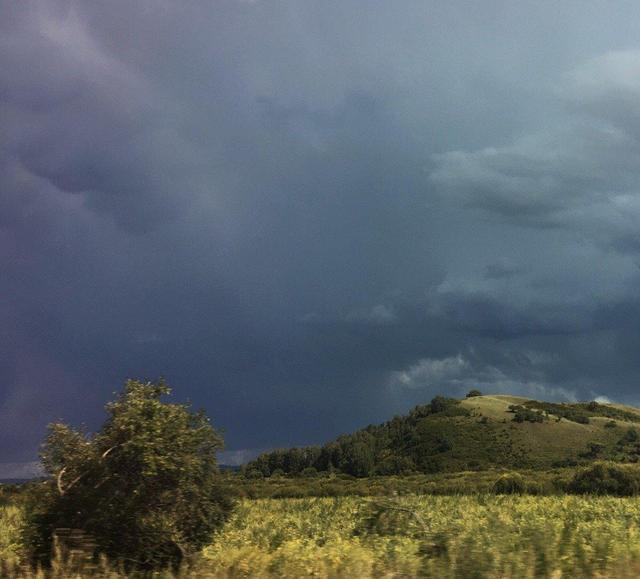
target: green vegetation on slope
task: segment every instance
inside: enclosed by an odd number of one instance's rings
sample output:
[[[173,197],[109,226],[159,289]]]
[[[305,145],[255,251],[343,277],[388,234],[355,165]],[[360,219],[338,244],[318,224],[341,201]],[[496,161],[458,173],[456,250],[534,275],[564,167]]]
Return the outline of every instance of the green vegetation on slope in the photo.
[[[483,396],[475,394],[463,400],[436,397],[429,404],[417,406],[405,416],[397,416],[381,425],[371,425],[352,434],[344,435],[322,446],[274,450],[260,456],[245,468],[247,476],[256,478],[283,475],[312,476],[318,472],[338,472],[360,477],[376,475],[404,475],[412,473],[452,472],[493,468],[520,468],[539,469],[562,466],[572,466],[603,459],[621,462],[637,462],[640,455],[640,440],[634,439],[635,425],[640,425],[640,413],[635,409],[593,402],[569,404],[549,403],[511,396]]]
[[[593,417],[602,417],[629,422],[640,422],[640,416],[637,412],[593,401],[585,403],[552,403],[533,400],[528,400],[522,404],[523,407],[537,410],[546,414],[555,416],[559,422],[562,418],[582,424],[588,424]]]

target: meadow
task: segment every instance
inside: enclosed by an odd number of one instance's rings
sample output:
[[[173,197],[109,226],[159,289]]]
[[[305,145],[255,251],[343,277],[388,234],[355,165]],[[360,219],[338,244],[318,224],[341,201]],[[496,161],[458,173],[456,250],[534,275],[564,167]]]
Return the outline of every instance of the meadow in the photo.
[[[461,578],[504,577],[640,577],[640,502],[634,498],[476,494],[467,496],[429,496],[289,498],[285,499],[240,499],[232,517],[204,550],[191,569],[183,568],[177,576],[218,577],[415,577]],[[3,561],[4,576],[23,577],[36,576],[18,569],[20,509],[17,505],[7,504],[0,508],[0,557]],[[119,577],[117,572],[104,563],[95,570],[94,576]],[[64,568],[56,567],[54,577],[68,576]]]

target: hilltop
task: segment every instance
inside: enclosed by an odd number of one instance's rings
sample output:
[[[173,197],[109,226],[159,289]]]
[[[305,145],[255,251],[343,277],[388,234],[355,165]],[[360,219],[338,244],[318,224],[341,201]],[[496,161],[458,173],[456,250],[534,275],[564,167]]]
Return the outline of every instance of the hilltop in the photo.
[[[276,450],[263,454],[247,465],[244,472],[258,476],[312,474],[325,471],[338,472],[358,476],[451,472],[497,468],[536,469],[580,465],[596,460],[610,460],[627,463],[638,462],[640,455],[640,408],[595,402],[569,403],[553,403],[506,395],[471,395],[461,400],[437,396],[430,403],[417,406],[404,416],[396,416],[381,425],[370,425],[351,434],[343,435],[325,445]]]

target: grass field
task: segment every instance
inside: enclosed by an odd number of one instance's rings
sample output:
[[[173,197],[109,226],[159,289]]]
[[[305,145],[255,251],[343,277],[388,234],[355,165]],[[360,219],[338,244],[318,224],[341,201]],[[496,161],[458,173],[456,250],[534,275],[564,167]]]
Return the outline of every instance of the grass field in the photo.
[[[560,497],[503,497],[486,495],[461,497],[406,497],[389,502],[358,498],[270,500],[244,501],[218,540],[204,552],[217,574],[234,576],[251,575],[377,577],[402,576],[455,577],[637,577],[640,573],[640,504],[634,499]]]
[[[200,577],[484,577],[640,577],[640,502],[636,499],[597,497],[551,496],[545,497],[477,495],[473,496],[409,496],[392,499],[356,497],[242,500],[225,528],[203,552],[203,558],[189,575]],[[0,508],[0,557],[15,561],[19,551],[17,530],[21,513],[15,505]],[[103,576],[116,576],[105,571]]]

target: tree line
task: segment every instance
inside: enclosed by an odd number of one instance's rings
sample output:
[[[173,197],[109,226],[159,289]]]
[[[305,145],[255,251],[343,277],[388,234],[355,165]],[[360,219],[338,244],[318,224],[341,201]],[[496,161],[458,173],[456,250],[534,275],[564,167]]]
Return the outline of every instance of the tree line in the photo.
[[[436,417],[468,416],[470,412],[459,405],[459,400],[436,395],[428,404],[415,406],[406,416],[398,416],[380,425],[371,425],[352,434],[346,434],[322,446],[311,446],[302,448],[278,449],[261,455],[246,465],[244,473],[250,477],[286,475],[312,475],[317,472],[335,471],[358,477],[403,474],[410,472],[432,473],[441,470],[440,455],[452,449],[452,442],[445,432],[440,432],[432,420],[427,426],[425,419]]]

